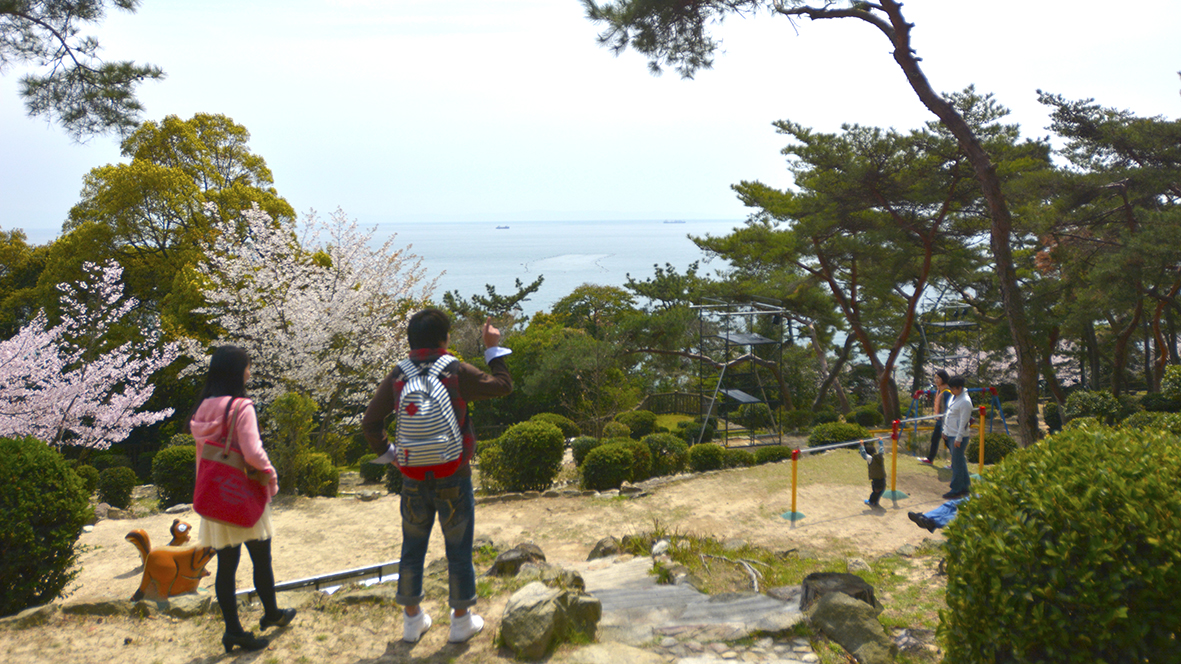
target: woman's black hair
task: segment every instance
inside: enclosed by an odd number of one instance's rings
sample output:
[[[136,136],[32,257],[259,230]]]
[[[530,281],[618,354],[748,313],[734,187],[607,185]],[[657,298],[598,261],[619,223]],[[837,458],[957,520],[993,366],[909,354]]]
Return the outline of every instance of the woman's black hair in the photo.
[[[949,376],[945,369],[940,369],[935,372],[935,375],[939,377],[941,381],[944,385],[947,385],[949,380]]]
[[[211,357],[205,382],[196,404],[185,424],[185,430],[189,431],[189,423],[205,399],[224,396],[245,397],[245,371],[250,365],[250,358],[247,352],[239,347],[226,345],[216,348]]]

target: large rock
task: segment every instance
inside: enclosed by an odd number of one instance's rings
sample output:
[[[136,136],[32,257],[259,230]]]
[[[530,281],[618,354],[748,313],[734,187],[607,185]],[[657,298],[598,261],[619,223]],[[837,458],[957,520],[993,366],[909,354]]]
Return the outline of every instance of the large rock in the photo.
[[[597,542],[588,556],[587,561],[616,555],[620,553],[620,544],[618,539],[613,536],[608,536]]]
[[[487,574],[493,576],[516,576],[525,563],[544,563],[546,559],[544,554],[540,548],[534,544],[528,543],[522,543],[509,550],[498,555]]]
[[[831,592],[821,597],[809,613],[812,624],[854,656],[860,664],[892,664],[898,649],[885,632],[877,617],[878,610],[861,600],[855,599],[842,592]]]
[[[527,659],[540,659],[550,652],[554,646],[574,632],[578,632],[593,640],[602,612],[601,604],[598,599],[580,592],[549,587],[540,582],[532,582],[514,593],[507,602],[501,624],[501,636],[506,646],[513,650],[517,657]]]
[[[177,618],[192,618],[207,613],[213,598],[208,594],[187,593],[171,597],[163,604],[167,604],[164,613]]]
[[[804,578],[802,584],[803,590],[800,607],[801,611],[806,611],[825,595],[835,592],[839,592],[862,601],[872,607],[877,607],[880,614],[880,607],[875,599],[873,586],[855,574],[843,573],[830,573],[822,572],[810,574]]]

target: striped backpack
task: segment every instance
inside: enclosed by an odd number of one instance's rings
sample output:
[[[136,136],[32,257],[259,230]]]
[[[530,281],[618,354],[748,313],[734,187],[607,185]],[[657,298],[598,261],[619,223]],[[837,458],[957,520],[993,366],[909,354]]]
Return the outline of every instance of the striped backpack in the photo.
[[[462,437],[450,396],[440,377],[449,365],[458,360],[452,355],[443,355],[423,373],[411,360],[403,360],[398,364],[406,378],[400,397],[396,425],[395,442],[396,462],[399,466],[416,467],[442,465],[459,459],[463,452]]]

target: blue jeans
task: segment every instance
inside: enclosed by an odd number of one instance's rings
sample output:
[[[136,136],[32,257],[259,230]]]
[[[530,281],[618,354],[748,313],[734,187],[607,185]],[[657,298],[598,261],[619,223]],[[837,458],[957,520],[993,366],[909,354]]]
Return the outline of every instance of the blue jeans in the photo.
[[[970,475],[967,467],[966,456],[966,448],[969,441],[969,437],[965,437],[959,440],[959,446],[955,445],[955,441],[949,441],[951,454],[952,478],[950,484],[950,493],[965,493],[969,491],[970,487]]]
[[[946,526],[950,521],[954,519],[958,512],[958,508],[961,503],[966,502],[968,498],[957,499],[949,500],[924,514],[933,521],[937,526],[941,528]]]
[[[400,506],[403,536],[396,603],[405,606],[419,605],[423,598],[423,579],[424,561],[436,513],[444,536],[445,552],[449,570],[449,605],[455,609],[465,609],[477,603],[475,573],[472,560],[472,550],[474,530],[474,494],[470,477],[452,477],[419,481],[403,476]]]

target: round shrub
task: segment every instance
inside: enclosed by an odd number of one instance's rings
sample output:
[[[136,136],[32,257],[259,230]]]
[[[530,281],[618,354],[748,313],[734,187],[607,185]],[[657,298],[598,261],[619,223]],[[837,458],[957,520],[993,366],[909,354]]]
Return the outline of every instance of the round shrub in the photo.
[[[1063,430],[1066,431],[1104,430],[1109,428],[1101,422],[1099,418],[1093,417],[1080,417],[1072,419],[1064,425]]]
[[[495,480],[507,491],[545,490],[550,487],[561,468],[565,447],[562,432],[557,426],[543,421],[528,421],[513,425],[500,437],[501,460],[495,472]]]
[[[339,472],[333,464],[329,455],[324,453],[302,453],[295,458],[295,488],[299,494],[309,497],[336,497],[339,486]]]
[[[827,422],[813,427],[808,438],[808,447],[815,447],[845,442],[861,440],[869,437],[869,433],[865,427],[859,424],[843,422]]]
[[[1062,419],[1060,410],[1056,401],[1050,401],[1043,406],[1043,420],[1050,432],[1054,433],[1062,430]]]
[[[633,449],[630,445],[621,443],[607,443],[590,450],[580,468],[581,481],[583,489],[600,491],[618,488],[631,476],[634,460]]]
[[[386,464],[379,464],[371,463],[371,461],[377,458],[376,454],[370,453],[360,457],[358,461],[358,470],[363,483],[369,484],[381,482],[386,472]]]
[[[1111,425],[1119,421],[1122,408],[1120,402],[1112,393],[1105,391],[1088,391],[1080,390],[1071,393],[1068,397],[1065,406],[1066,414],[1069,420],[1086,417],[1093,417],[1105,424]]]
[[[693,446],[689,450],[689,467],[695,472],[700,472],[720,469],[724,467],[725,450],[722,446],[714,443],[705,443]]]
[[[1163,433],[1098,430],[1066,431],[1013,454],[1011,462],[998,465],[987,483],[975,484],[976,495],[960,507],[959,513],[947,528],[947,610],[942,612],[938,635],[946,650],[945,662],[1153,662],[1175,660],[1177,616],[1181,615],[1181,566],[1176,563],[1181,546],[1181,529],[1176,528],[1181,503],[1175,480],[1181,475],[1181,438]]]
[[[385,486],[388,492],[392,494],[400,494],[403,476],[399,468],[393,464],[389,464],[381,467],[385,468]]]
[[[756,458],[753,453],[747,450],[741,449],[726,448],[724,451],[723,463],[723,467],[728,468],[734,468],[749,467],[755,465]]]
[[[1177,412],[1181,411],[1181,398],[1171,398],[1159,392],[1150,392],[1141,397],[1140,404],[1143,409],[1147,411],[1158,412]]]
[[[1001,403],[1001,408],[1004,418],[1008,419],[1016,416],[1018,412],[1018,403],[1015,401],[1007,401]]]
[[[91,465],[101,472],[110,468],[117,467],[124,467],[131,468],[132,465],[129,457],[109,450],[106,450],[95,455],[91,461]]]
[[[589,436],[579,436],[571,444],[572,455],[575,466],[581,466],[588,452],[592,449],[602,444],[602,440]]]
[[[96,491],[98,482],[99,471],[92,466],[83,464],[74,468],[75,473],[82,479],[84,488],[88,497]]]
[[[603,430],[603,438],[607,439],[625,437],[631,437],[631,430],[625,423],[614,421],[604,423]]]
[[[575,422],[564,416],[552,413],[540,413],[532,416],[531,421],[538,421],[547,422],[558,427],[562,432],[564,439],[568,439],[577,437],[581,435],[581,430]]]
[[[1138,430],[1147,429],[1156,429],[1161,428],[1161,422],[1166,413],[1145,410],[1136,413],[1122,420],[1119,425],[1120,429]]]
[[[633,439],[639,440],[648,435],[655,432],[657,417],[654,412],[643,410],[636,410],[621,413],[616,416],[615,420],[627,426]]]
[[[984,446],[985,457],[983,461],[987,464],[997,464],[1008,455],[1018,449],[1018,445],[1010,435],[995,431],[985,433]],[[979,439],[978,435],[971,438],[965,450],[965,454],[968,464],[979,463]]]
[[[648,446],[643,441],[629,440],[620,442],[631,449],[633,460],[632,471],[628,479],[632,482],[637,482],[645,480],[651,477],[652,455]]]
[[[812,411],[803,409],[781,411],[780,420],[783,429],[789,431],[797,431],[809,427],[811,424],[813,415]]]
[[[765,403],[753,403],[751,404],[744,404],[738,408],[736,419],[741,425],[749,429],[764,429],[773,428],[775,424],[770,407]]]
[[[169,437],[164,447],[176,447],[191,446],[195,447],[195,439],[191,434],[185,433],[178,433]]]
[[[793,449],[787,446],[776,445],[772,446],[761,447],[755,450],[754,455],[756,464],[763,464],[772,463],[791,458]]]
[[[826,409],[819,411],[813,412],[811,418],[811,425],[815,426],[839,421],[839,415],[833,410]]]
[[[851,411],[846,419],[857,424],[867,428],[878,426],[883,422],[884,418],[877,406],[861,406]]]
[[[1162,431],[1168,432],[1181,437],[1181,413],[1165,413],[1160,416],[1156,426]]]
[[[682,421],[677,423],[677,427],[676,435],[686,442],[686,444],[690,446],[698,444],[698,437],[701,438],[700,442],[709,442],[713,440],[715,433],[715,428],[706,423],[704,429],[701,421]]]
[[[1165,372],[1161,384],[1161,392],[1166,398],[1181,401],[1181,365],[1170,365],[1165,368]]]
[[[76,543],[83,527],[92,515],[88,494],[78,473],[71,470],[61,455],[39,440],[29,438],[0,438],[0,514],[4,514],[4,524],[0,531],[0,617],[53,601],[78,573]]]
[[[651,476],[657,476],[671,475],[685,471],[688,461],[688,447],[682,439],[670,433],[656,433],[645,437],[643,441],[647,446],[651,454],[652,460]]]
[[[101,471],[99,475],[97,489],[100,499],[113,507],[126,510],[130,504],[132,490],[138,483],[138,478],[132,469],[124,466],[117,466]]]
[[[152,479],[157,489],[158,497],[158,504],[161,509],[166,509],[175,505],[191,503],[193,499],[193,493],[196,476],[196,447],[194,445],[168,447],[161,450],[155,455],[152,464]]]

